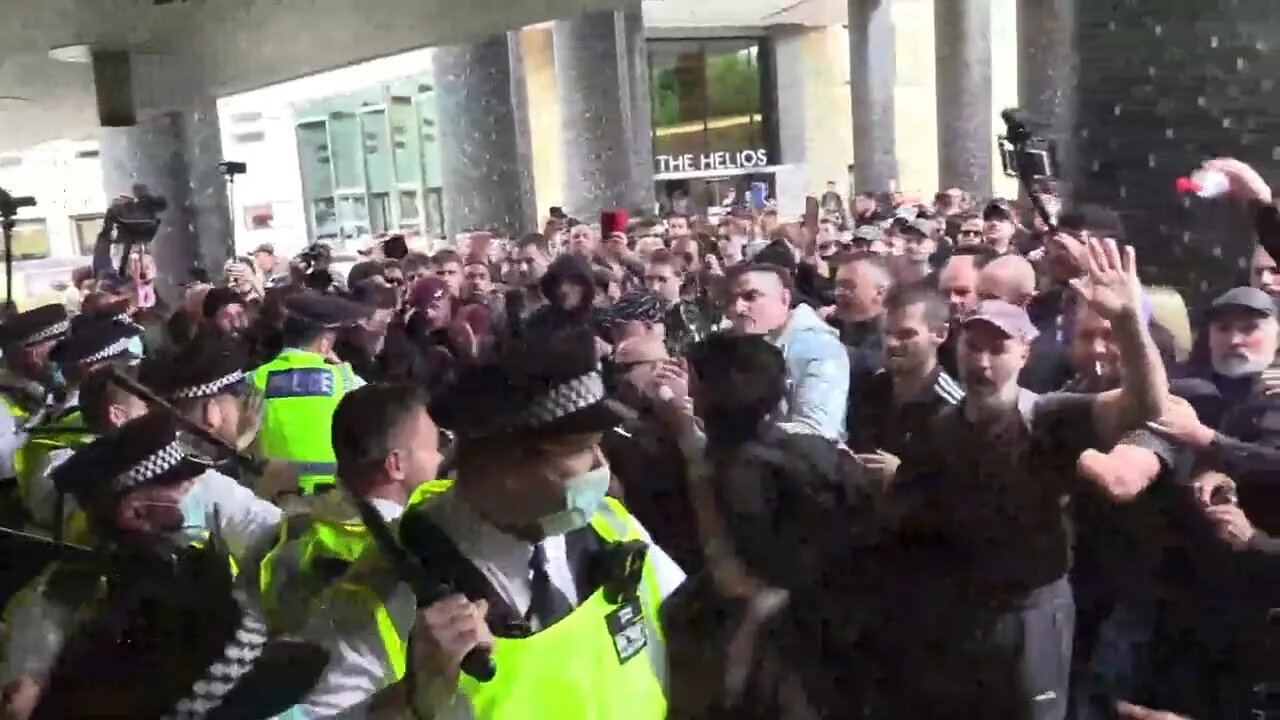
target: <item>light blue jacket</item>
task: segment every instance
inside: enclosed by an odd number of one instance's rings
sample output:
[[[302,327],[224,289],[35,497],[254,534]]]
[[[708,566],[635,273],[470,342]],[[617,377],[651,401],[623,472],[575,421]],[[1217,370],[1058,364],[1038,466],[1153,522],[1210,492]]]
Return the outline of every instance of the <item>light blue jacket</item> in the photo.
[[[837,331],[829,325],[808,305],[802,304],[792,310],[788,324],[774,342],[783,352],[787,369],[787,391],[780,412],[780,423],[790,431],[811,433],[835,440],[844,439],[850,376],[849,352],[841,342]]]

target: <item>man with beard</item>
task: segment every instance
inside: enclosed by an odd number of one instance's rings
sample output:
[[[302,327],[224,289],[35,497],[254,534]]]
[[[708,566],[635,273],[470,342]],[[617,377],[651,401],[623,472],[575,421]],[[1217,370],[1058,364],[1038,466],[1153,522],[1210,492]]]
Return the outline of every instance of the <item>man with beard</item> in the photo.
[[[205,324],[210,325],[225,336],[235,339],[240,338],[250,325],[251,320],[246,308],[246,299],[236,291],[228,287],[213,287],[205,294],[201,307],[201,315]]]
[[[885,368],[853,387],[850,396],[849,444],[867,471],[886,485],[892,478],[907,445],[916,434],[927,431],[932,418],[944,408],[958,405],[964,398],[962,387],[938,364],[938,349],[949,335],[949,317],[947,304],[937,292],[921,285],[894,288],[886,300]]]
[[[1227,470],[1240,486],[1240,502],[1256,525],[1271,535],[1280,531],[1280,490],[1274,480],[1280,467],[1280,398],[1266,394],[1263,374],[1276,366],[1280,331],[1274,299],[1255,287],[1236,287],[1214,300],[1206,317],[1211,370],[1202,370],[1175,383],[1174,392],[1185,398],[1196,411],[1195,417],[1162,418],[1154,430],[1212,459]]]
[[[1094,240],[1089,243],[1090,272],[1072,285],[1084,301],[1113,324],[1125,371],[1122,389],[1101,395],[1033,394],[1017,382],[1037,332],[1023,309],[1000,300],[984,300],[962,321],[958,360],[967,395],[958,407],[944,409],[906,451],[892,486],[887,519],[896,529],[897,566],[893,622],[908,630],[888,674],[900,682],[889,683],[897,717],[970,718],[969,704],[982,701],[981,693],[1004,686],[1017,711],[1034,720],[1060,720],[1066,716],[1074,606],[1067,577],[1070,561],[1066,498],[1078,490],[1077,462],[1083,449],[1109,445],[1124,431],[1161,416],[1168,404],[1166,373],[1139,313],[1140,291],[1133,249]]]

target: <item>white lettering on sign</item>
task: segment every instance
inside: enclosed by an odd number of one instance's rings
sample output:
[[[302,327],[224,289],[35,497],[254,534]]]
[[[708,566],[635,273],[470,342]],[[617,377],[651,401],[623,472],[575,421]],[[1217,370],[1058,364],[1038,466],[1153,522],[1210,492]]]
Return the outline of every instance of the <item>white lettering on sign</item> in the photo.
[[[763,167],[769,165],[769,157],[766,149],[758,148],[730,152],[722,151],[697,155],[690,154],[674,155],[659,155],[655,157],[658,174],[680,173],[695,171],[729,171]]]

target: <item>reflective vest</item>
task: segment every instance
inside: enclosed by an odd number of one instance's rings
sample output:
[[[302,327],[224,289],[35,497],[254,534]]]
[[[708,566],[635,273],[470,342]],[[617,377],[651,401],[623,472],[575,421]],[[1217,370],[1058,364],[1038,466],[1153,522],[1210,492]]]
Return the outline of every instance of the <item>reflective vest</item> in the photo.
[[[312,513],[292,515],[282,525],[277,543],[262,560],[258,579],[261,597],[274,633],[294,632],[301,628],[294,626],[304,620],[312,602],[324,589],[339,579],[342,574],[373,542],[365,526],[355,517],[340,519],[322,517]],[[421,484],[411,496],[407,506],[412,506],[437,496],[453,486],[450,480],[434,480]]]
[[[480,683],[464,674],[459,679],[459,694],[470,706],[467,716],[479,720],[545,720],[549,718],[572,718],[576,720],[663,720],[666,716],[666,653],[659,613],[662,597],[651,558],[646,557],[638,595],[640,616],[627,623],[627,603],[610,603],[601,587],[557,623],[525,638],[497,638],[492,652],[498,674],[487,683]],[[638,524],[618,501],[608,497],[590,523],[604,543],[644,540]],[[409,627],[397,627],[386,608],[377,600],[374,609],[380,635],[397,679],[404,675]],[[376,597],[374,589],[364,588],[365,597]]]
[[[15,455],[14,463],[20,496],[31,518],[35,519],[37,525],[36,530],[52,531],[53,527],[43,527],[58,520],[49,515],[49,508],[40,507],[42,499],[52,496],[56,497],[56,492],[41,484],[53,482],[47,476],[49,457],[54,450],[67,449],[75,450],[93,441],[95,437],[85,426],[79,409],[31,430],[27,440]],[[75,512],[63,511],[63,537],[69,539],[75,526]],[[77,523],[84,525],[83,517]]]
[[[334,412],[343,395],[358,386],[357,378],[348,364],[334,365],[328,363],[317,353],[291,348],[283,351],[272,361],[256,369],[252,374],[253,383],[264,399],[262,424],[258,439],[260,453],[263,458],[289,461],[299,469],[300,489],[304,495],[313,494],[319,486],[333,485],[335,481],[336,461],[331,442],[331,425]]]

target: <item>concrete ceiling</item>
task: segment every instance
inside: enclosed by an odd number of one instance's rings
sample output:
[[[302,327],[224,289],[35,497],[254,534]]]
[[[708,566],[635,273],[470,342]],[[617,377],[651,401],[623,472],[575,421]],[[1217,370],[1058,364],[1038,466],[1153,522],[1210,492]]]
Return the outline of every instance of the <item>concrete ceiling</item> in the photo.
[[[189,86],[205,86],[213,97],[246,90],[354,63],[427,46],[461,41],[587,11],[620,7],[638,0],[174,0],[157,6],[156,0],[0,0],[0,123],[0,152],[14,152],[48,140],[92,137],[98,127],[90,66],[48,59],[51,48],[80,45],[125,49],[164,58],[192,73]]]
[[[785,25],[818,27],[846,23],[848,0],[644,0],[645,24],[655,28],[689,28],[728,27],[747,28]]]
[[[147,64],[181,66],[191,76],[178,91],[191,93],[204,88],[214,97],[257,88],[327,70],[411,50],[470,39],[589,11],[625,6],[640,0],[167,0],[52,0],[0,0],[0,131],[0,152],[18,151],[49,140],[93,138],[98,126],[90,65],[51,60],[48,51],[58,47],[82,45],[134,51],[147,57]],[[798,25],[819,26],[846,22],[847,0],[644,0],[645,21],[656,29]],[[135,71],[135,96],[140,105],[162,107],[142,86]]]

